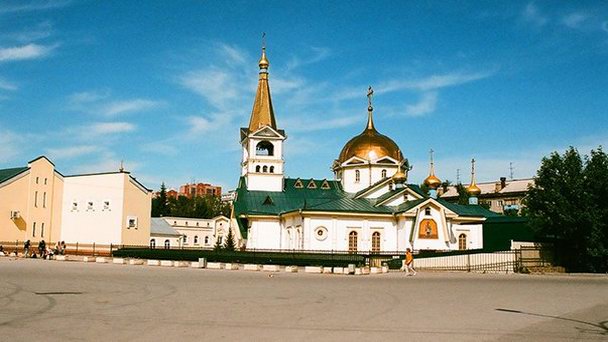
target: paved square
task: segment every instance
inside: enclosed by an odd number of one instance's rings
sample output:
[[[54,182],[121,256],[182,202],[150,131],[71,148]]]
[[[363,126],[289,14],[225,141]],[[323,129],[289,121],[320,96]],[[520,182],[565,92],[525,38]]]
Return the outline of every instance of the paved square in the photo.
[[[366,276],[348,276],[275,273],[254,272],[65,262],[0,258],[0,338],[5,341],[65,341],[88,340],[123,341],[170,340],[255,340],[294,341],[381,340],[392,341],[415,340],[539,340],[608,340],[608,276],[567,276],[488,275],[453,273],[421,273],[415,277],[407,277],[400,273]]]

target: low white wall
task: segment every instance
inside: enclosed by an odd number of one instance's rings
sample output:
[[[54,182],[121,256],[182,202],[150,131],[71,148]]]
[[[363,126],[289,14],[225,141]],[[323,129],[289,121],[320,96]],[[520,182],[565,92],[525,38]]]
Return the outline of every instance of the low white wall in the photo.
[[[486,253],[446,256],[426,258],[418,258],[414,260],[414,268],[420,270],[426,269],[429,270],[450,270],[473,271],[498,272],[503,273],[513,273],[516,262],[516,253],[511,251],[505,251],[507,252]]]

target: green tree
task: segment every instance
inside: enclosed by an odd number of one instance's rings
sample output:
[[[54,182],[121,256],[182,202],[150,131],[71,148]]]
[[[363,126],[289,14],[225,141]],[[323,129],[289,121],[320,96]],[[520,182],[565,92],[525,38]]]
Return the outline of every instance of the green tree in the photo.
[[[457,190],[459,196],[458,200],[458,204],[464,205],[468,205],[469,203],[469,195],[466,189],[462,183],[458,183],[456,186],[456,190]]]
[[[152,217],[157,217],[168,216],[170,212],[165,183],[163,182],[161,185],[160,191],[157,197],[153,198],[152,203]]]
[[[608,159],[601,147],[591,152],[591,156],[582,158],[575,148],[571,147],[562,155],[556,152],[544,158],[535,178],[535,184],[529,190],[525,202],[525,215],[529,217],[531,225],[539,235],[552,240],[556,248],[556,261],[572,271],[607,272],[608,268]]]
[[[229,228],[223,248],[227,251],[235,251],[236,245],[234,240],[234,236],[232,232],[232,229]]]

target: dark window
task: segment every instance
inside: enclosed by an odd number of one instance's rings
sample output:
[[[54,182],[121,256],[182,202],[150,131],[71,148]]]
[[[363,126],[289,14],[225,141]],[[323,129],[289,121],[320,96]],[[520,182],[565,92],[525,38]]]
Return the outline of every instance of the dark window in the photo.
[[[256,146],[256,155],[261,156],[273,156],[274,154],[274,146],[271,142],[267,141],[260,141]]]

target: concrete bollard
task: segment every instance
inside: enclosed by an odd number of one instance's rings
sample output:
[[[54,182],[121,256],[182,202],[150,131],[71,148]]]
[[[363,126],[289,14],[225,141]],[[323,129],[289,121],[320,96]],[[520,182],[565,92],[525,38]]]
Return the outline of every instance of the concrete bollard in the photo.
[[[331,267],[323,267],[322,272],[322,273],[327,274],[332,274],[333,272],[333,268]]]
[[[129,265],[142,265],[144,264],[144,260],[140,259],[129,259]]]
[[[189,265],[190,264],[186,261],[174,261],[173,264],[174,267],[188,267]]]
[[[198,261],[198,268],[206,268],[207,266],[207,259],[205,258],[199,258]]]
[[[260,266],[262,265],[254,264],[244,264],[243,269],[246,271],[260,271],[262,267]]]
[[[228,270],[239,270],[239,264],[235,263],[226,263],[225,265],[225,269]]]
[[[305,270],[304,268],[305,273],[314,273],[319,274],[323,272],[323,267],[321,266],[305,266]]]
[[[371,267],[370,270],[370,274],[378,274],[382,272],[382,269],[379,267]]]
[[[345,270],[345,273],[348,274],[355,274],[356,270],[356,265],[354,264],[349,264],[347,270]]]
[[[285,268],[285,272],[290,273],[297,273],[298,271],[298,266],[286,266]]]
[[[113,264],[123,264],[123,266],[126,262],[125,259],[121,258],[113,258],[112,261]]]
[[[262,270],[266,272],[280,272],[280,266],[278,265],[263,265],[263,266]]]
[[[84,260],[82,261],[86,263],[89,262],[95,262],[95,257],[85,256],[84,256],[82,260]]]
[[[201,264],[198,262],[191,262],[190,265],[191,268],[200,268],[199,265]]]
[[[150,266],[160,266],[160,260],[147,260],[147,265]]]
[[[96,263],[106,263],[108,262],[106,258],[104,257],[96,257],[95,260]]]
[[[173,265],[173,261],[169,260],[161,260],[160,262],[160,266],[168,267],[172,267]]]
[[[333,273],[336,274],[344,274],[344,269],[346,268],[342,267],[333,267]]]
[[[361,267],[361,271],[362,275],[369,275],[370,273],[370,267],[366,266],[365,267]]]
[[[55,258],[54,259],[58,261],[68,261],[68,256],[64,255],[57,255],[53,257]]]
[[[218,262],[211,262],[207,263],[207,268],[210,269],[223,269],[224,267],[224,263]]]
[[[389,271],[389,267],[385,265],[383,267],[382,265],[381,272],[384,273],[388,273]]]

